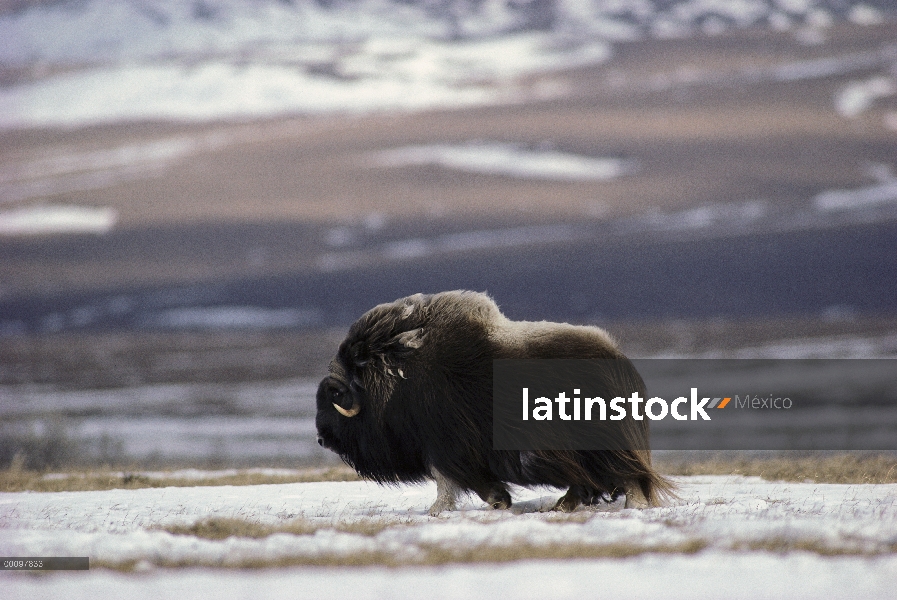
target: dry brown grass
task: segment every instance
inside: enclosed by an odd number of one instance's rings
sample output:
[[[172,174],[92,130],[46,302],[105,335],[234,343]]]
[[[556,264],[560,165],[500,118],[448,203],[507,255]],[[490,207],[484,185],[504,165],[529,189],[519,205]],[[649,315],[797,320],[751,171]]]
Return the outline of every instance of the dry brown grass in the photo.
[[[707,460],[681,461],[662,459],[655,461],[657,468],[668,475],[690,476],[695,475],[734,475],[757,476],[770,481],[811,481],[815,483],[872,484],[897,483],[897,455],[868,455],[840,454],[835,455],[724,460],[711,458]]]
[[[296,535],[309,535],[323,529],[330,529],[341,532],[369,536],[375,536],[387,528],[408,524],[407,519],[386,519],[380,518],[341,522],[312,521],[307,519],[295,519],[279,524],[265,524],[248,520],[228,518],[211,518],[189,525],[174,525],[160,528],[164,531],[178,535],[190,535],[205,539],[219,540],[231,537],[241,537],[258,539],[281,533]]]
[[[680,543],[655,546],[643,546],[636,544],[618,543],[602,545],[591,545],[578,543],[538,545],[525,543],[499,547],[484,545],[461,548],[449,548],[442,546],[423,546],[420,553],[402,556],[382,551],[360,551],[347,554],[325,554],[285,557],[272,560],[250,559],[213,565],[202,564],[192,561],[161,561],[154,564],[158,567],[173,568],[204,566],[216,566],[245,569],[302,566],[343,567],[381,567],[438,566],[452,564],[489,563],[502,563],[527,560],[620,559],[649,554],[695,554],[709,547],[707,541],[694,539]],[[846,548],[834,548],[813,540],[792,540],[775,538],[753,542],[732,549],[779,553],[806,552],[823,556],[876,556],[897,551],[897,546],[876,549]],[[141,568],[139,562],[110,563],[91,561],[91,567],[130,571]]]
[[[502,547],[477,546],[466,548],[455,548],[435,547],[427,548],[426,556],[421,562],[428,565],[436,565],[460,562],[464,563],[479,562],[498,563],[524,560],[549,559],[561,560],[583,558],[624,558],[651,553],[670,554],[692,554],[703,550],[707,545],[703,540],[690,540],[683,543],[657,546],[643,546],[636,544],[620,543],[601,545],[593,545],[577,543],[540,545],[528,544],[516,544]]]
[[[420,566],[436,566],[460,563],[501,563],[525,560],[557,560],[611,558],[626,558],[646,554],[694,554],[706,548],[707,544],[699,539],[681,543],[651,547],[623,543],[602,545],[574,544],[550,544],[546,545],[526,544],[498,547],[484,545],[465,548],[447,548],[443,546],[425,546],[420,553],[402,556],[382,551],[360,551],[347,554],[326,554],[286,557],[273,560],[251,559],[220,565],[232,568],[271,568],[295,566],[358,567],[382,566],[389,567]],[[108,563],[92,561],[91,567],[131,571],[140,567],[136,561],[121,563]],[[154,566],[172,568],[200,566],[192,561],[163,561]]]
[[[201,521],[189,526],[183,525],[175,525],[162,528],[160,529],[176,535],[190,535],[204,539],[219,540],[235,537],[251,538],[256,539],[264,538],[276,533],[284,533],[296,535],[310,535],[322,527],[310,521],[302,519],[293,520],[283,524],[275,525],[269,525],[247,520],[228,518],[213,518]]]
[[[836,455],[742,459],[679,460],[667,458],[657,458],[654,463],[660,471],[668,475],[681,476],[704,475],[735,475],[758,476],[771,481],[811,481],[816,483],[869,484],[897,483],[897,455],[870,455],[840,454]],[[26,470],[15,466],[0,472],[0,492],[34,491],[38,492],[91,491],[146,488],[276,484],[333,481],[356,481],[360,479],[353,470],[345,466],[303,469],[288,475],[270,474],[248,471],[204,479],[193,479],[174,475],[167,477],[149,477],[138,472],[84,472],[74,471],[50,476],[46,473]],[[584,518],[575,513],[572,518]]]
[[[154,563],[153,566],[167,568],[185,568],[201,566],[208,566],[247,569],[262,569],[304,566],[331,567],[404,566],[409,563],[399,561],[392,555],[386,552],[379,551],[373,552],[365,551],[344,555],[337,555],[331,554],[287,557],[272,560],[256,559],[248,559],[210,564],[189,560],[174,561],[162,559]],[[127,572],[142,570],[143,561],[110,562],[102,561],[91,561],[91,569],[110,569]]]
[[[236,486],[251,485],[296,483],[330,481],[355,481],[360,479],[353,470],[343,466],[337,466],[326,468],[308,468],[289,475],[269,474],[250,471],[204,479],[194,479],[173,475],[169,477],[148,477],[139,473],[119,472],[77,472],[62,473],[57,476],[13,467],[0,472],[0,492],[36,491],[41,492],[84,491],[97,491],[115,489],[127,489],[212,486],[232,485]]]
[[[889,544],[882,548],[874,549],[835,547],[826,544],[820,540],[777,538],[768,538],[770,539],[757,540],[735,548],[756,551],[762,551],[783,554],[791,552],[807,552],[823,556],[874,556],[897,551],[897,543]]]

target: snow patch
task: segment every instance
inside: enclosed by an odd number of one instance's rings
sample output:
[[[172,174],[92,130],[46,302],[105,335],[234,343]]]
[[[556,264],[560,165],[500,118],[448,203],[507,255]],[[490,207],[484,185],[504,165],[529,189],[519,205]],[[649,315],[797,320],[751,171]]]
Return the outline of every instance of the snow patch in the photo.
[[[115,224],[117,217],[116,211],[108,206],[102,208],[68,205],[53,205],[47,204],[22,207],[0,211],[0,235],[12,236],[23,235],[40,235],[60,233],[89,233],[100,234],[108,232]]]
[[[707,205],[691,209],[667,212],[653,211],[647,214],[629,219],[625,224],[628,229],[640,231],[673,231],[705,229],[715,225],[730,228],[734,228],[748,224],[764,218],[768,213],[767,202],[758,200],[740,203]]]
[[[862,337],[849,335],[814,338],[802,338],[728,350],[716,350],[698,353],[668,352],[651,356],[650,358],[690,358],[713,359],[733,358],[744,359],[804,359],[823,358],[868,359],[897,358],[897,335],[888,335],[877,337]],[[830,313],[845,312],[845,308],[829,310]]]
[[[858,4],[851,7],[848,14],[848,19],[853,23],[864,26],[878,25],[884,22],[884,16],[877,8],[864,4]]]
[[[312,326],[322,323],[322,317],[318,309],[274,309],[250,306],[219,306],[215,307],[194,307],[169,309],[144,317],[143,326],[173,329],[264,329]]]
[[[515,144],[493,143],[470,143],[457,145],[433,145],[408,147],[380,152],[373,156],[374,164],[383,167],[398,167],[422,165],[434,165],[450,169],[483,174],[505,176],[516,178],[568,181],[591,181],[612,179],[632,172],[634,168],[632,162],[614,158],[597,158],[552,150],[530,149]]]
[[[194,67],[176,65],[126,66],[74,73],[0,90],[0,127],[74,126],[107,122],[164,119],[203,121],[225,118],[245,118],[293,113],[314,114],[329,112],[361,113],[382,110],[410,110],[438,107],[456,107],[494,102],[503,97],[494,90],[478,87],[458,89],[439,81],[416,80],[406,81],[385,78],[372,81],[360,80],[343,81],[308,74],[301,69],[272,65],[237,65],[217,61]]]
[[[792,62],[783,65],[772,67],[769,72],[770,78],[774,81],[788,82],[822,78],[845,74],[853,71],[871,68],[882,63],[883,58],[880,52],[859,52],[837,56],[833,56]]]
[[[368,250],[358,251],[327,252],[318,257],[317,267],[325,272],[352,268],[364,263],[374,257],[390,260],[410,260],[438,254],[516,247],[554,243],[580,238],[588,233],[575,225],[559,224],[554,225],[528,226],[488,230],[480,230],[443,235],[432,238],[416,238],[387,242]]]
[[[893,180],[853,190],[832,190],[823,192],[814,197],[813,204],[817,210],[827,212],[860,209],[873,206],[897,202],[897,180]]]
[[[897,81],[893,77],[883,76],[876,76],[864,81],[855,81],[844,87],[837,95],[835,101],[835,107],[839,114],[846,118],[856,118],[871,107],[876,100],[897,94]]]

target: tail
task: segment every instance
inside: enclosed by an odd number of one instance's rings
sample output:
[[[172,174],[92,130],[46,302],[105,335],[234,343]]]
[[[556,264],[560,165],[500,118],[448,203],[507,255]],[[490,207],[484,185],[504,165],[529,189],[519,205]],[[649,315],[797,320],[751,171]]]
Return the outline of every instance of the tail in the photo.
[[[667,506],[672,504],[680,499],[677,493],[677,485],[669,479],[656,471],[653,467],[651,463],[650,451],[635,451],[640,457],[643,468],[643,472],[638,479],[639,486],[647,502],[650,507],[658,507]]]

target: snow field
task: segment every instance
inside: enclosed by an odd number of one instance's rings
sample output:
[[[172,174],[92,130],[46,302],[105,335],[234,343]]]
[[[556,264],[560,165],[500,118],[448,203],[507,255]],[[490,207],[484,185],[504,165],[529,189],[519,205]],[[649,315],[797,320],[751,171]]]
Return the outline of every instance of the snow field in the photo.
[[[749,553],[808,551],[816,555],[891,556],[897,547],[897,485],[855,485],[767,482],[758,478],[734,476],[678,477],[682,498],[672,506],[645,510],[623,510],[621,502],[568,515],[541,511],[551,507],[560,494],[551,489],[515,490],[515,507],[510,511],[489,511],[476,497],[467,498],[460,510],[432,518],[426,512],[435,495],[435,485],[384,487],[368,482],[324,482],[275,485],[115,490],[94,492],[8,493],[0,495],[0,554],[7,556],[89,556],[94,566],[147,569],[159,566],[192,566],[215,567],[364,564],[405,565],[561,557],[624,557],[652,553],[676,555],[698,552]],[[233,520],[264,528],[269,535],[213,540],[165,530],[188,527],[210,519]]]
[[[537,512],[553,503],[558,494],[544,490],[516,490],[513,511],[488,511],[477,499],[468,499],[459,510],[433,519],[425,513],[435,494],[434,485],[383,487],[363,482],[150,489],[124,491],[0,494],[0,555],[89,555],[93,566],[91,572],[58,572],[41,577],[9,572],[0,573],[4,593],[16,598],[177,597],[253,598],[312,597],[393,598],[483,598],[499,593],[508,598],[560,598],[605,596],[655,598],[891,598],[897,582],[897,485],[846,485],[772,482],[741,476],[677,477],[682,498],[674,506],[639,511],[622,509],[621,503],[567,514]],[[232,519],[305,533],[278,533],[258,538],[205,539],[163,531],[210,519]],[[278,568],[226,569],[235,565]],[[96,567],[123,567],[125,572]]]

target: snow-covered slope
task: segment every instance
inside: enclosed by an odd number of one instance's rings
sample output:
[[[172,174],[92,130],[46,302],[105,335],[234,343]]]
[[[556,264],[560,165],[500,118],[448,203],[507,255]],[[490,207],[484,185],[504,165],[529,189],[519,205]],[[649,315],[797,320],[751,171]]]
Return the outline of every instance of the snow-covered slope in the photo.
[[[808,43],[824,42],[827,28],[841,19],[871,25],[888,17],[887,2],[820,0],[739,0],[735,1],[697,0],[620,2],[613,0],[453,0],[447,2],[370,0],[354,2],[204,0],[73,0],[25,3],[26,9],[0,11],[0,128],[154,119],[214,120],[291,113],[307,114],[456,107],[564,93],[555,81],[536,86],[525,77],[609,60],[614,41],[720,34],[730,29],[757,26],[789,31]]]

